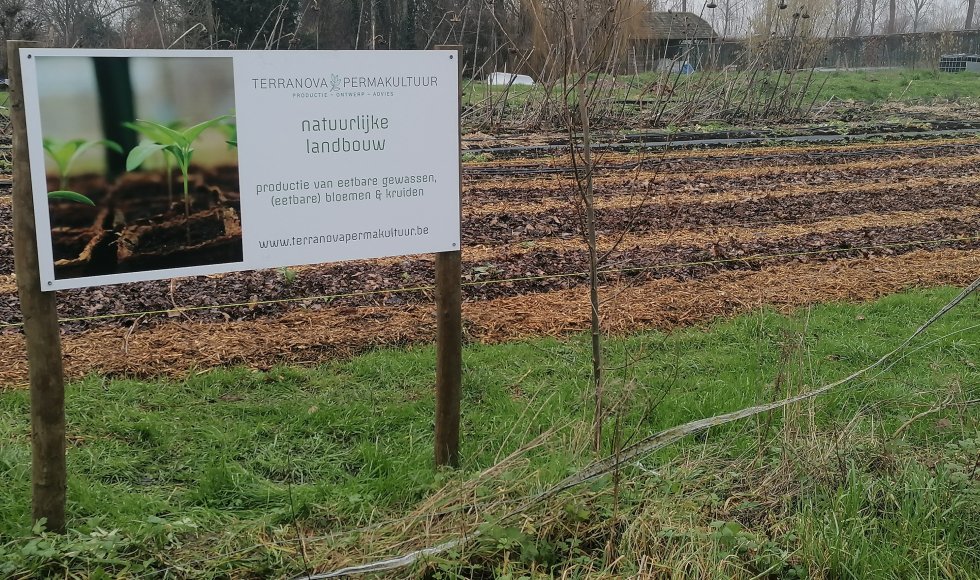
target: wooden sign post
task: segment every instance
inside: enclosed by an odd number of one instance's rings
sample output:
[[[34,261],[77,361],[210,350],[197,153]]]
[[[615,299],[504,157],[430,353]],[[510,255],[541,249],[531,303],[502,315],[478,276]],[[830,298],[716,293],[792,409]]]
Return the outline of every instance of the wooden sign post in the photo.
[[[435,466],[459,466],[459,451],[460,405],[462,385],[462,324],[461,301],[461,250],[437,253],[435,262],[436,288],[435,292],[437,321],[436,401],[435,420]],[[438,46],[442,50],[461,50],[461,46]],[[457,105],[457,117],[460,110]]]
[[[31,403],[32,485],[32,516],[35,521],[45,518],[47,530],[62,532],[65,528],[66,480],[65,397],[63,364],[54,288],[62,287],[57,279],[41,281],[34,210],[46,211],[46,207],[35,208],[31,179],[21,53],[26,51],[26,58],[40,58],[29,50],[33,44],[20,41],[8,41],[7,46],[10,74],[10,113],[13,130],[13,211],[15,270],[22,312],[29,368]],[[435,256],[437,329],[436,394],[434,453],[436,466],[457,466],[459,462],[459,444],[462,361],[461,254],[458,242],[450,243],[435,244],[431,251],[440,250]],[[457,129],[456,146],[452,146],[449,133],[439,142],[440,160],[445,162],[446,172],[461,171],[459,155],[459,133]],[[460,214],[447,210],[442,216],[432,225],[451,224],[458,229]],[[447,107],[452,95],[442,93],[440,110]],[[451,53],[446,57],[456,60],[457,79],[460,69],[457,53]],[[460,101],[458,93],[454,114],[458,120]],[[446,74],[448,65],[443,61],[439,70]],[[116,281],[137,281],[150,278],[117,279]],[[432,60],[431,55],[420,55],[420,61]],[[34,164],[44,164],[44,158],[34,158]],[[26,61],[32,71],[36,61]],[[426,210],[446,209],[448,204]],[[241,62],[256,64],[242,56]]]
[[[435,452],[435,462],[437,466],[458,466],[462,360],[461,269],[461,251],[437,253],[435,263],[436,277],[437,343],[436,379]]]
[[[20,49],[34,47],[34,43],[22,41],[7,41],[9,76],[9,108],[13,134],[13,218],[15,273],[23,319],[29,368],[32,458],[32,520],[46,519],[46,530],[62,533],[65,527],[66,476],[65,403],[62,353],[55,292],[42,292],[38,258],[35,218],[20,59]]]

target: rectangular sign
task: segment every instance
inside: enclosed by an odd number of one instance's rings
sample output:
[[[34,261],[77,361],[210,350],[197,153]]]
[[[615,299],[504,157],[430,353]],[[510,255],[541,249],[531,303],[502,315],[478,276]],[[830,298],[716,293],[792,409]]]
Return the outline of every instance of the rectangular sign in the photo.
[[[257,51],[251,52],[22,49],[21,54],[42,288],[52,290],[242,270],[456,250],[460,243],[459,171],[458,58],[456,51]]]

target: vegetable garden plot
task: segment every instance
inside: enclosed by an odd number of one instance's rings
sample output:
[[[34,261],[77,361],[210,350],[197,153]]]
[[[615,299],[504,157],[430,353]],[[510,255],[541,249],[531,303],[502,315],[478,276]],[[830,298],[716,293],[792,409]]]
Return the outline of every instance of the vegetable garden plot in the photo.
[[[670,154],[665,160],[670,172],[655,172],[656,157],[615,154],[600,157],[597,163],[623,166],[599,171],[600,247],[612,249],[602,281],[613,291],[683,284],[682,294],[666,292],[660,305],[641,300],[622,304],[624,319],[613,326],[625,333],[634,328],[694,323],[739,310],[732,303],[684,299],[726,284],[752,294],[779,275],[805,290],[806,303],[828,299],[866,300],[910,286],[960,283],[964,266],[980,260],[980,197],[975,192],[980,179],[973,156],[980,155],[980,141],[970,139],[917,146],[869,145],[864,146],[746,149],[734,151]],[[273,351],[290,360],[312,362],[323,356],[345,355],[374,345],[425,341],[430,330],[432,261],[424,256],[344,263],[130,284],[93,291],[67,291],[59,293],[69,372],[173,372],[228,363],[270,365]],[[473,175],[464,182],[463,208],[464,278],[469,338],[491,341],[543,333],[562,333],[584,328],[573,296],[584,292],[585,246],[579,239],[569,197],[573,183],[568,175]],[[15,289],[0,278],[0,320],[18,323]],[[201,209],[214,215],[234,206],[234,198],[202,189]],[[142,349],[172,343],[174,370],[149,359]],[[214,349],[194,345],[179,327],[187,324],[214,337]],[[262,340],[247,352],[232,344],[246,328],[261,328]],[[110,356],[90,361],[82,353],[88,340],[116,346]],[[8,357],[15,357],[17,326],[0,328]],[[13,271],[5,240],[0,239],[0,276]],[[888,270],[888,284],[872,285],[865,273]],[[321,322],[342,338],[342,344],[311,329]],[[8,364],[3,382],[18,383],[23,375]],[[529,166],[537,161],[511,160],[498,166]],[[9,206],[0,205],[0,220],[9,219]],[[745,303],[755,308],[766,302],[744,299]],[[543,310],[532,315],[521,303]],[[834,282],[845,269],[850,280]],[[854,280],[864,280],[865,289],[855,289]],[[316,340],[296,336],[310,331]],[[165,309],[166,315],[141,314]]]

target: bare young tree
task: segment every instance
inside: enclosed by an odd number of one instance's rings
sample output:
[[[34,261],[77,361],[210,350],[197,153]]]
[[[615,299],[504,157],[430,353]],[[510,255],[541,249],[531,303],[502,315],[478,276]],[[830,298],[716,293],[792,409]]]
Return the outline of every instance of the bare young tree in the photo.
[[[27,9],[26,0],[0,0],[0,41],[15,40],[33,40],[39,33],[38,22]],[[0,74],[6,79],[7,73],[6,50],[1,50],[0,55]]]
[[[909,7],[912,18],[912,33],[918,32],[922,17],[925,11],[933,0],[909,0]]]
[[[859,23],[863,12],[863,0],[856,0],[855,7],[848,30],[848,36],[857,36]]]
[[[941,31],[958,30],[963,24],[963,15],[953,10],[939,9],[933,9],[929,15],[929,19],[923,26],[923,30]]]
[[[870,0],[870,7],[867,16],[869,27],[869,34],[874,35],[876,31],[876,27],[878,22],[880,5],[879,4],[879,0]]]

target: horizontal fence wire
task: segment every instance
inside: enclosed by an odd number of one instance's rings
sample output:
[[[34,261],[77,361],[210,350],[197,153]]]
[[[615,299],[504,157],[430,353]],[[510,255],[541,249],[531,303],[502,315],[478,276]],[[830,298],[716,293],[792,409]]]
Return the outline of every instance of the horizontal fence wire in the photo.
[[[733,258],[680,262],[642,266],[599,269],[600,276],[689,267],[765,261],[786,258],[826,255],[849,252],[932,245],[980,240],[980,235],[873,245],[756,255]],[[311,296],[227,303],[215,305],[203,305],[75,317],[59,318],[59,322],[76,322],[138,317],[156,315],[170,315],[199,311],[316,301],[331,301],[335,299],[389,294],[431,291],[435,289],[434,284],[422,285]],[[468,287],[579,277],[588,278],[588,272],[569,272],[517,277],[464,281],[461,286]],[[23,322],[0,322],[0,329],[23,327]]]

